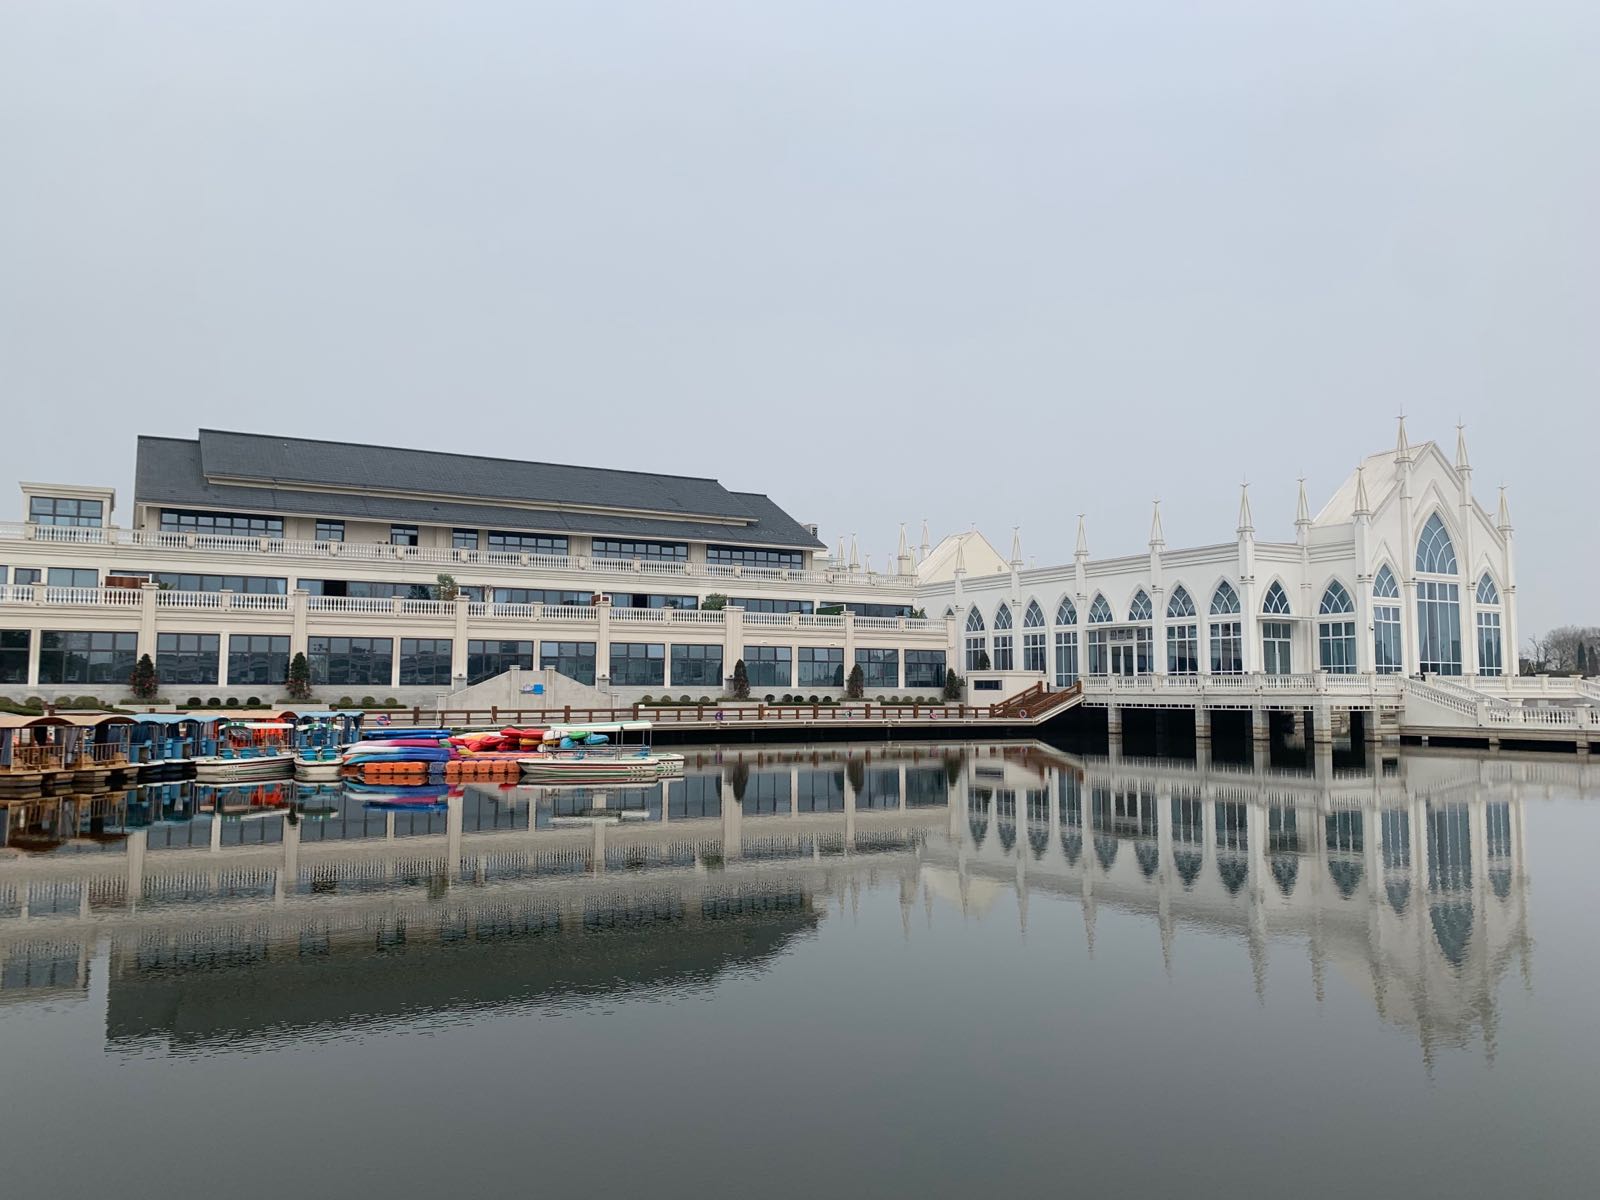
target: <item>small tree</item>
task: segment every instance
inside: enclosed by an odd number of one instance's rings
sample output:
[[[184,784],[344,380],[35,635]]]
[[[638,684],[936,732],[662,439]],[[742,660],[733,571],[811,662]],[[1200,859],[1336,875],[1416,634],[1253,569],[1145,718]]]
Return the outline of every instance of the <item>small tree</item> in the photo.
[[[454,601],[460,595],[460,589],[454,577],[449,574],[441,573],[436,576],[436,585],[437,599],[444,601]]]
[[[847,677],[846,684],[846,695],[848,699],[857,700],[863,697],[865,688],[864,671],[858,662],[852,668]]]
[[[702,611],[719,611],[725,609],[728,598],[725,594],[713,593],[702,598],[700,607]]]
[[[311,680],[309,666],[304,652],[297,652],[290,664],[287,677],[286,690],[290,699],[297,702],[301,702],[311,698]]]
[[[964,692],[965,684],[963,679],[952,669],[948,667],[942,691],[943,698],[948,701],[960,701]]]
[[[135,699],[146,701],[156,700],[159,692],[159,681],[155,667],[150,655],[146,653],[140,657],[130,677],[129,684],[131,692]]]
[[[916,619],[926,619],[927,614],[925,608],[916,607],[912,607],[907,614],[909,618]]]
[[[976,670],[986,671],[991,669],[991,662],[988,654],[986,650],[979,650],[975,665]]]
[[[750,695],[750,684],[746,664],[742,658],[735,662],[730,691],[734,699],[741,700],[747,700]]]

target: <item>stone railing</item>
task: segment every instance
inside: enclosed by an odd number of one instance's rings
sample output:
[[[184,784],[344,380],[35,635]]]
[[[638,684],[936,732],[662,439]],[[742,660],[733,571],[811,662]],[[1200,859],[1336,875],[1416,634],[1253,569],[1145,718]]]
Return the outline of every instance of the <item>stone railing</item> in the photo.
[[[1163,696],[1197,698],[1213,695],[1232,698],[1254,695],[1276,697],[1288,694],[1398,701],[1400,689],[1399,677],[1390,675],[1336,675],[1325,673],[1310,673],[1281,675],[1256,672],[1224,675],[1087,675],[1083,677],[1084,693],[1091,696]]]

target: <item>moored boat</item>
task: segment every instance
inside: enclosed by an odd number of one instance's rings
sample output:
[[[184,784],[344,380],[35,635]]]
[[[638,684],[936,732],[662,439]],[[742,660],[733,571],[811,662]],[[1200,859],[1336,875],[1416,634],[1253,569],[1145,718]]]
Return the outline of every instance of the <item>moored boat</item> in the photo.
[[[657,751],[651,743],[652,724],[647,721],[626,721],[617,723],[551,728],[540,752],[518,758],[524,780],[536,782],[619,782],[650,781],[682,775],[684,763],[683,755]]]
[[[292,723],[280,721],[225,721],[219,729],[217,754],[194,759],[196,778],[205,781],[243,781],[282,778],[294,774],[295,755],[288,736],[295,729]]]

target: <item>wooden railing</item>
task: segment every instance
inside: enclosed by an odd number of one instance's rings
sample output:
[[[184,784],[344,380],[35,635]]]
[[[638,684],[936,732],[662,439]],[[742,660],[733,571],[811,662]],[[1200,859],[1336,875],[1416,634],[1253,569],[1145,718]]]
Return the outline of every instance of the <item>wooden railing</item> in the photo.
[[[1045,683],[1040,682],[1001,703],[990,706],[989,712],[991,719],[1039,721],[1080,700],[1083,690],[1081,682],[1076,682],[1067,688],[1051,691]]]

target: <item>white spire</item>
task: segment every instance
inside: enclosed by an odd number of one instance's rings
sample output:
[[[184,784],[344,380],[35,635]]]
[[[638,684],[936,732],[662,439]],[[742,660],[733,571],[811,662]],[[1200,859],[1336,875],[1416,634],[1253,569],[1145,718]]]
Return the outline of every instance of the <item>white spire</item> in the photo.
[[[839,534],[837,541],[837,548],[835,558],[835,565],[839,567],[844,566],[846,560],[845,553],[845,542],[843,534]]]
[[[872,571],[871,558],[870,552],[868,552],[865,557],[865,572],[869,575],[873,573]]]
[[[1458,472],[1471,470],[1464,433],[1465,424],[1457,424],[1457,430],[1458,436],[1456,450],[1455,467]]]
[[[1254,532],[1253,520],[1248,495],[1248,482],[1243,482],[1241,486],[1241,495],[1238,518],[1237,533],[1241,534]]]
[[[899,557],[906,557],[909,553],[908,539],[905,522],[901,522],[899,529],[898,552]]]
[[[957,575],[965,575],[967,570],[965,561],[964,550],[964,536],[958,534],[957,541],[954,570]]]
[[[1307,526],[1311,524],[1304,477],[1298,480],[1298,492],[1296,518],[1295,522],[1297,526]]]
[[[1010,562],[1013,567],[1021,567],[1023,560],[1022,551],[1020,541],[1020,526],[1014,526]]]
[[[1412,455],[1407,438],[1405,424],[1405,418],[1403,412],[1398,418],[1398,429],[1395,456],[1397,463],[1408,463],[1412,461]]]
[[[1509,511],[1506,488],[1502,485],[1499,490],[1499,498],[1497,520],[1497,528],[1503,532],[1510,532],[1513,528]]]
[[[1153,513],[1149,544],[1151,549],[1154,550],[1164,546],[1164,538],[1160,510],[1160,502],[1157,498],[1153,503]]]
[[[1358,466],[1354,511],[1355,516],[1370,516],[1371,508],[1364,477],[1364,467]]]
[[[1086,535],[1085,514],[1079,513],[1078,518],[1075,553],[1075,557],[1088,558],[1088,553]]]
[[[929,554],[931,549],[929,529],[928,521],[925,517],[922,521],[921,530],[920,559],[926,559]]]
[[[850,557],[849,566],[852,571],[860,567],[860,560],[856,534],[852,533],[850,547]]]

